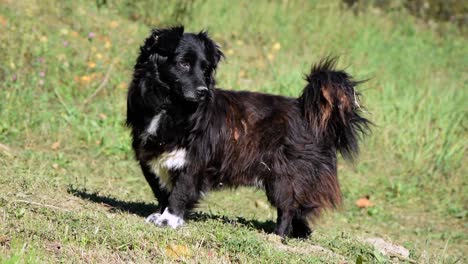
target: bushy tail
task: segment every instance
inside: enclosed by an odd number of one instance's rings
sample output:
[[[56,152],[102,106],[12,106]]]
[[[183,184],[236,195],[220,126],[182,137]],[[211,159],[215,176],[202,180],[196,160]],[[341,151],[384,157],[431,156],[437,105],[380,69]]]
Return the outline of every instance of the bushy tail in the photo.
[[[320,141],[325,142],[329,141],[342,154],[344,158],[351,159],[358,153],[358,141],[360,136],[367,133],[371,122],[365,118],[361,116],[361,107],[358,102],[359,93],[354,88],[362,82],[353,80],[351,76],[344,71],[335,69],[337,59],[328,57],[312,67],[311,73],[305,77],[308,83],[299,99],[303,113],[308,122],[311,129]]]

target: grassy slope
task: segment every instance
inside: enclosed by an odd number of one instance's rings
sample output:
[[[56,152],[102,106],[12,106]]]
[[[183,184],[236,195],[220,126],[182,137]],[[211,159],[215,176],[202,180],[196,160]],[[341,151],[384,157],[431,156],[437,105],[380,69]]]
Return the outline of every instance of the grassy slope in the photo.
[[[11,262],[57,261],[70,259],[95,262],[174,260],[171,245],[188,260],[292,262],[340,262],[340,257],[313,247],[320,245],[352,261],[359,257],[375,262],[386,259],[358,240],[362,237],[380,236],[404,245],[411,250],[411,259],[442,262],[465,261],[468,248],[466,231],[467,197],[466,161],[467,41],[450,26],[443,35],[438,35],[402,13],[385,14],[372,10],[357,17],[350,12],[341,10],[336,3],[326,4],[307,1],[277,4],[242,1],[236,7],[216,1],[196,1],[188,14],[177,16],[176,20],[186,24],[188,31],[208,28],[228,56],[218,71],[218,84],[229,89],[245,89],[297,96],[303,85],[302,76],[315,61],[327,54],[341,55],[340,65],[359,78],[372,78],[362,86],[364,103],[376,125],[373,135],[364,141],[358,165],[340,164],[340,176],[345,198],[343,209],[318,221],[314,235],[307,241],[290,240],[286,247],[261,230],[271,231],[274,209],[257,205],[266,199],[261,192],[242,188],[237,190],[211,194],[201,206],[201,213],[185,227],[176,231],[147,227],[141,217],[151,212],[152,195],[132,158],[128,134],[123,124],[125,109],[125,94],[137,48],[150,28],[144,24],[169,24],[184,5],[163,6],[141,3],[97,8],[93,2],[17,1],[0,0],[0,7],[0,82],[0,143],[9,146],[10,150],[0,149],[0,260]],[[354,200],[368,194],[376,205],[366,211],[354,208]],[[105,77],[107,72],[109,76],[106,86],[95,96],[91,96]],[[89,32],[94,32],[97,36],[88,40]],[[273,47],[280,42],[280,50]]]

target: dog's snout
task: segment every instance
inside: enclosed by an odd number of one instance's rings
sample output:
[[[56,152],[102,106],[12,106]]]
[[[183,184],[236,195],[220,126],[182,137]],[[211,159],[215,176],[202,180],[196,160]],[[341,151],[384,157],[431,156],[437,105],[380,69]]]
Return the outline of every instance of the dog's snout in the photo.
[[[200,98],[204,98],[208,93],[208,88],[204,86],[200,86],[196,88],[198,95]]]

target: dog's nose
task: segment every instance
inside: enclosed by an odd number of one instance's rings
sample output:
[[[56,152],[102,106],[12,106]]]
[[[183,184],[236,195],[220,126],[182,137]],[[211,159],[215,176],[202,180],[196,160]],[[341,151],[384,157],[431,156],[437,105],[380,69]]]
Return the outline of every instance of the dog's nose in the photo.
[[[195,89],[197,89],[197,93],[200,98],[204,98],[208,93],[208,88],[204,86],[200,86]]]

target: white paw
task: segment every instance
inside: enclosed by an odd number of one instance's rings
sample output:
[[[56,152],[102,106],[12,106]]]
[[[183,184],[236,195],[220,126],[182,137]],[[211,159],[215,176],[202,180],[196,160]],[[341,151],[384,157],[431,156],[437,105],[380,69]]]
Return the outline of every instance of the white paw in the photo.
[[[166,208],[161,216],[161,214],[154,213],[146,218],[146,222],[155,224],[156,225],[161,227],[165,226],[169,226],[173,228],[176,228],[183,225],[184,224],[184,220],[178,216],[174,215],[169,212],[168,208]]]
[[[150,215],[145,219],[146,224],[147,223],[151,223],[156,224],[156,220],[162,215],[159,213],[154,213]]]

